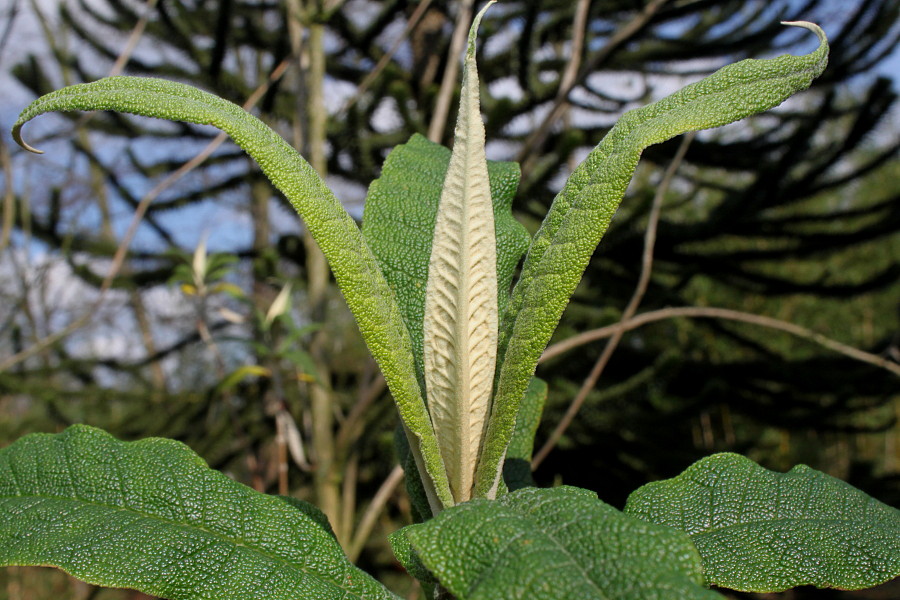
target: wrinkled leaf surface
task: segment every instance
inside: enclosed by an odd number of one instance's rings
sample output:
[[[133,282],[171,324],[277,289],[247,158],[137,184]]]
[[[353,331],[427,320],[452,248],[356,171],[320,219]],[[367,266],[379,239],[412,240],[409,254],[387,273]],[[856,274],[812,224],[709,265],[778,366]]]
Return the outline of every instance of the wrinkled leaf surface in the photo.
[[[53,565],[86,582],[109,587],[130,588],[172,600],[266,600],[389,599],[397,597],[346,559],[320,511],[308,503],[261,494],[211,469],[187,447],[176,441],[154,438],[126,444],[97,429],[74,425],[60,434],[31,434],[0,451],[0,565]]]
[[[625,512],[648,521],[677,528],[689,534],[703,558],[705,576],[708,583],[743,591],[775,592],[802,585],[862,590],[900,576],[900,511],[874,499],[846,483],[803,465],[784,473],[771,472],[741,455],[726,453],[702,459],[676,478],[644,485],[629,497]]]
[[[402,529],[415,553],[411,556],[407,550],[405,561],[417,560],[459,600],[646,600],[714,600],[722,596],[703,587],[699,556],[687,536],[679,531],[634,519],[599,501],[591,491],[561,486],[553,489],[527,488],[495,500],[479,499],[447,509],[430,521]]]

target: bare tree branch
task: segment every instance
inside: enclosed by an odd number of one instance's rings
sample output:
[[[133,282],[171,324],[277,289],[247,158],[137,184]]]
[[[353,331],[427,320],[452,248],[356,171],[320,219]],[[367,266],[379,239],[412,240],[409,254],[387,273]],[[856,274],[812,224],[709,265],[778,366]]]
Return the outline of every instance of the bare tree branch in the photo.
[[[457,82],[460,63],[460,55],[465,44],[469,26],[472,20],[472,12],[474,0],[461,0],[458,6],[458,12],[449,52],[448,62],[444,74],[428,133],[428,139],[439,144],[442,139],[453,94]]]
[[[368,89],[371,84],[377,79],[393,57],[410,35],[426,12],[431,3],[431,0],[422,0],[418,5],[413,13],[410,17],[404,30],[387,52],[383,55],[374,68],[363,80],[359,85],[353,96],[348,99],[338,112],[336,116],[342,115],[357,102]]]
[[[106,295],[123,264],[129,247],[147,210],[154,199],[176,182],[205,161],[227,138],[226,134],[220,132],[201,152],[163,180],[147,193],[138,204],[131,222],[116,250],[109,270],[101,284],[97,298],[80,317],[61,330],[48,336],[16,354],[0,362],[0,373],[23,361],[67,337],[90,322],[105,300]],[[281,77],[290,63],[290,59],[284,59],[273,71],[266,82],[259,86],[243,105],[245,109],[252,108],[262,97],[271,85]]]
[[[609,57],[617,49],[646,26],[659,10],[669,0],[652,0],[647,6],[623,27],[619,29],[579,72],[580,52],[576,53],[575,45],[579,36],[584,37],[584,25],[578,31],[581,6],[576,9],[576,16],[572,55],[560,82],[560,86],[552,107],[541,123],[524,142],[515,161],[521,164],[523,172],[528,172],[534,163],[536,154],[540,151],[552,127],[567,114],[570,108],[568,97],[576,85],[598,69]]]
[[[888,371],[900,377],[900,364],[878,355],[870,353],[837,341],[809,329],[787,321],[731,309],[712,307],[686,306],[684,307],[671,307],[643,313],[623,322],[585,332],[549,347],[542,357],[542,361],[561,355],[565,352],[590,342],[610,337],[618,330],[630,331],[653,322],[675,318],[710,318],[730,320],[752,324],[785,332],[810,341],[828,349],[854,359]]]
[[[685,135],[677,152],[666,171],[654,197],[645,236],[641,271],[638,283],[628,304],[624,310],[618,328],[612,333],[609,341],[562,418],[538,453],[533,457],[532,470],[536,469],[558,442],[581,408],[589,393],[592,390],[622,338],[626,330],[622,325],[633,317],[645,294],[652,274],[653,256],[657,230],[663,200],[679,167],[683,161],[688,148],[695,137],[696,132],[691,132]]]

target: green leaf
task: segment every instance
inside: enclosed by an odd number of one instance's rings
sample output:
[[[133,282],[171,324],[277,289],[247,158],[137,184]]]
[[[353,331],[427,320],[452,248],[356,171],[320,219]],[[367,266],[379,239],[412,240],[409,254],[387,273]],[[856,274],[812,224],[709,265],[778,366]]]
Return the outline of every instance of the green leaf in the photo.
[[[380,177],[370,185],[365,204],[362,225],[364,237],[377,259],[387,281],[394,293],[410,335],[420,376],[423,372],[423,338],[422,329],[427,278],[436,216],[442,188],[450,160],[451,150],[415,133],[407,143],[395,147],[387,157]],[[498,307],[501,312],[508,301],[515,268],[527,249],[530,237],[526,229],[512,215],[511,206],[520,178],[519,167],[515,162],[487,161],[492,200],[496,240]]]
[[[422,481],[417,472],[418,467],[410,450],[409,441],[401,425],[394,430],[394,445],[398,455],[398,461],[404,470],[405,487],[410,498],[413,522],[422,522],[432,517],[432,513]]]
[[[126,444],[97,429],[76,425],[57,435],[32,434],[0,451],[0,565],[53,565],[86,582],[109,587],[123,587],[174,600],[397,598],[346,559],[319,511],[306,503],[260,494],[207,467],[198,456],[180,442],[156,438]]]
[[[271,371],[267,368],[259,365],[243,365],[228,374],[219,381],[215,387],[216,393],[232,390],[241,382],[250,377],[267,377],[271,375]]]
[[[422,582],[428,584],[434,584],[438,583],[434,577],[422,563],[412,546],[406,534],[412,529],[418,525],[410,525],[389,535],[389,541],[392,551],[397,559],[410,575]]]
[[[532,378],[518,412],[516,426],[510,441],[504,463],[503,472],[503,478],[508,490],[513,491],[534,485],[531,473],[531,463],[535,437],[541,418],[547,395],[547,383],[537,378]]]
[[[300,511],[316,523],[335,540],[338,540],[326,515],[317,506],[290,496],[278,495],[274,497],[288,504],[295,509]]]
[[[81,110],[113,110],[139,115],[214,126],[229,134],[240,147],[256,160],[268,178],[285,195],[305,221],[306,225],[326,256],[369,349],[381,368],[408,432],[412,432],[411,449],[430,478],[432,504],[452,504],[449,486],[416,375],[411,343],[398,306],[374,256],[366,244],[357,225],[310,165],[279,136],[262,122],[235,104],[187,85],[154,78],[110,77],[91,83],[70,86],[38,98],[21,113],[12,130],[13,138],[24,147],[33,151],[21,138],[21,128],[30,120],[46,112]]]
[[[828,46],[823,32],[815,24],[794,23],[814,31],[820,40],[820,47],[809,55],[797,57],[788,55],[768,60],[749,59],[724,67],[708,77],[650,105],[627,112],[573,173],[555,199],[542,225],[529,248],[520,279],[513,292],[500,326],[500,366],[486,446],[479,468],[476,495],[486,495],[497,483],[504,454],[515,424],[516,414],[527,385],[570,297],[623,196],[644,148],[689,131],[721,126],[778,105],[793,94],[806,88],[824,69],[827,62]]]
[[[798,466],[783,474],[770,471],[739,455],[725,453],[702,459],[675,478],[645,485],[629,496],[625,512],[651,522],[677,528],[688,533],[702,556],[707,583],[743,591],[776,592],[803,585],[853,590],[871,587],[900,576],[900,511],[874,499],[846,483],[805,466]]]
[[[478,499],[447,509],[426,523],[410,526],[402,530],[422,564],[459,600],[558,600],[562,598],[585,600],[713,600],[722,596],[703,588],[699,556],[686,535],[673,529],[654,525],[626,516],[598,500],[592,492],[576,488],[562,487],[551,489],[527,488],[495,500]]]

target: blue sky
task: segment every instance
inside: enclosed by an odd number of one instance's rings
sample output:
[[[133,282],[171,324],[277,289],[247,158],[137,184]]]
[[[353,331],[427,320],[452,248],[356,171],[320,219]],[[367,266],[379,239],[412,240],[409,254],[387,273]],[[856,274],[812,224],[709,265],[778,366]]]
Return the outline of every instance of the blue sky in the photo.
[[[213,202],[204,202],[189,210],[159,216],[160,222],[170,224],[177,240],[186,248],[193,248],[203,235],[210,234],[209,245],[212,250],[245,247],[251,243],[247,215]],[[48,58],[49,52],[41,42],[42,34],[37,22],[30,12],[29,3],[23,1],[10,39],[0,56],[0,125],[5,142],[10,143],[9,128],[18,113],[31,99],[31,94],[10,76],[9,68],[33,52]],[[37,185],[57,180],[60,172],[73,160],[79,160],[70,153],[67,140],[56,144],[44,144],[47,154],[38,158],[15,150],[16,168],[29,179],[16,181],[16,189],[27,190],[37,198],[40,194]],[[199,148],[174,148],[170,145],[138,141],[130,146],[148,162],[159,156],[177,156],[187,161]],[[26,138],[35,140],[67,126],[64,118],[47,114],[25,128]],[[332,179],[338,198],[353,203],[356,216],[365,189],[346,186]],[[273,226],[280,232],[300,229],[295,218],[273,203]],[[107,160],[113,160],[126,149],[122,141],[104,141],[97,136],[98,153]],[[895,49],[890,59],[883,62],[878,69],[879,74],[896,77],[900,74],[900,49]],[[115,232],[120,236],[130,222],[131,208],[116,202]],[[141,195],[150,185],[142,176],[124,174],[123,179],[135,195]],[[78,215],[79,226],[88,229],[99,224],[99,216],[92,205]],[[159,248],[159,239],[150,229],[142,228],[135,247]],[[41,0],[37,3],[52,16],[56,0]],[[814,40],[807,34],[802,46],[813,46]],[[803,34],[786,31],[785,35],[793,35],[803,41]],[[349,91],[335,88],[334,92],[344,95]],[[148,49],[139,47],[138,52],[146,55]],[[668,34],[675,36],[678,32],[676,26]],[[612,75],[609,83],[615,85],[616,75]],[[730,25],[727,19],[720,27],[726,28]],[[838,26],[826,24],[826,28],[834,30]],[[192,184],[190,177],[182,184]],[[502,91],[495,86],[492,90],[498,93]],[[234,204],[240,204],[240,199],[235,197]],[[203,185],[198,180],[192,185]]]

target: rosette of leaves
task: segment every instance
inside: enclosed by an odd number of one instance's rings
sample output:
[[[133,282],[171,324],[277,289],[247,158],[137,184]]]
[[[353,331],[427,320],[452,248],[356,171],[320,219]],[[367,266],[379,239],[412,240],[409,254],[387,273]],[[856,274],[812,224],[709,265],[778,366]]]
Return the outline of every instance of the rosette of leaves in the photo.
[[[794,22],[819,36],[819,48],[807,55],[738,62],[653,104],[627,113],[568,179],[532,241],[512,218],[509,207],[519,174],[515,166],[486,162],[475,56],[481,10],[470,29],[454,148],[449,152],[418,138],[392,152],[381,178],[372,185],[362,231],[307,162],[265,124],[231,103],[181,83],[117,76],[44,95],[23,111],[12,132],[20,145],[22,125],[42,113],[61,110],[110,110],[216,126],[229,134],[291,202],[322,249],[396,402],[430,519],[394,536],[394,548],[409,570],[459,598],[559,598],[559,591],[585,598],[715,598],[706,584],[772,589],[805,583],[843,587],[870,585],[897,575],[897,511],[840,488],[840,502],[826,504],[825,513],[836,514],[848,506],[869,529],[850,545],[867,550],[848,557],[836,540],[805,526],[815,512],[798,513],[796,552],[813,551],[828,575],[791,574],[764,582],[740,561],[720,556],[739,543],[726,534],[747,526],[746,539],[772,515],[764,506],[756,525],[740,521],[758,507],[741,508],[749,488],[730,484],[748,480],[754,498],[779,485],[732,461],[716,458],[715,467],[729,474],[716,479],[711,503],[698,466],[674,483],[639,490],[624,515],[582,490],[519,490],[508,495],[502,480],[506,455],[527,463],[544,390],[533,378],[538,359],[626,189],[643,149],[685,132],[723,125],[775,106],[808,85],[825,67],[829,46],[817,25]],[[0,452],[0,564],[55,565],[86,581],[181,599],[262,598],[391,598],[393,594],[347,561],[319,511],[306,503],[259,494],[212,471],[186,447],[164,439],[122,443],[97,430],[79,426],[57,435],[30,435]],[[796,478],[812,499],[828,498],[836,486],[800,470]],[[703,515],[720,515],[720,503],[738,516],[725,533],[704,528]],[[519,280],[510,292],[515,266],[525,253]],[[784,555],[759,557],[760,566],[789,558]],[[511,487],[520,488],[523,478],[510,476]],[[797,491],[776,496],[788,500],[801,497]]]

